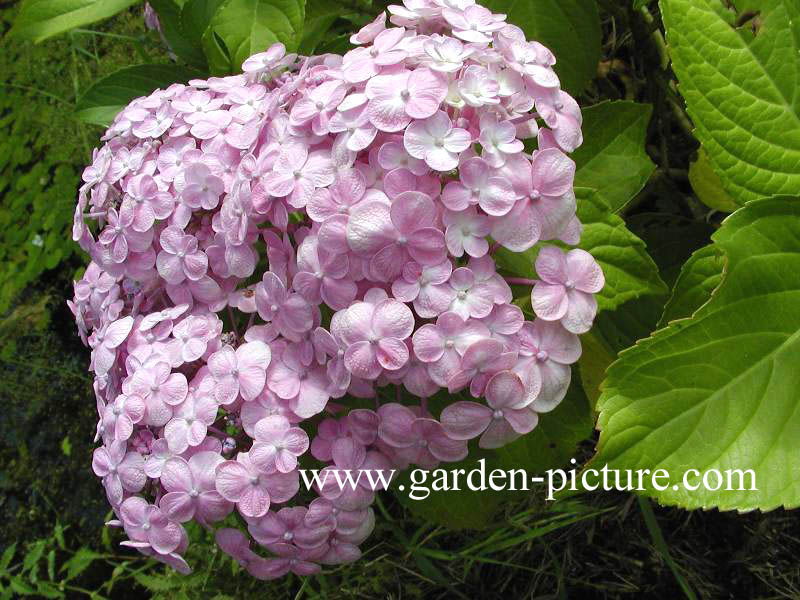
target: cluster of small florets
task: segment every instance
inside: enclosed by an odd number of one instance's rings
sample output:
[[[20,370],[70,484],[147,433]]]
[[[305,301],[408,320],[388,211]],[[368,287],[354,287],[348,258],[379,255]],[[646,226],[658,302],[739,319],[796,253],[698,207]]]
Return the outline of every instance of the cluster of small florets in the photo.
[[[472,0],[410,0],[390,8],[393,27],[386,28],[384,14],[351,38],[358,47],[343,56],[289,56],[279,43],[244,62],[242,75],[178,84],[134,101],[118,115],[84,174],[73,234],[92,259],[70,302],[82,337],[90,345],[99,419],[93,465],[130,545],[185,572],[190,569],[182,557],[189,540],[182,524],[193,520],[214,531],[219,546],[259,579],[316,572],[322,565],[354,561],[373,526],[374,479],[362,478],[355,488],[328,484],[301,491],[298,459],[329,471],[387,472],[414,464],[425,468],[465,458],[472,438],[483,448],[496,448],[532,431],[540,417],[562,401],[581,350],[577,335],[590,329],[604,276],[592,257],[581,249],[560,250],[579,241],[570,152],[581,143],[581,116],[575,101],[560,89],[551,52]],[[493,254],[501,247],[520,253],[547,239],[561,244],[541,247],[534,262],[539,279],[523,283],[498,274]],[[510,282],[532,284],[533,321],[513,302]],[[453,397],[439,415],[430,414],[427,400],[437,394]],[[532,154],[526,153],[522,139],[531,139]],[[259,555],[251,547],[252,539],[266,551]]]

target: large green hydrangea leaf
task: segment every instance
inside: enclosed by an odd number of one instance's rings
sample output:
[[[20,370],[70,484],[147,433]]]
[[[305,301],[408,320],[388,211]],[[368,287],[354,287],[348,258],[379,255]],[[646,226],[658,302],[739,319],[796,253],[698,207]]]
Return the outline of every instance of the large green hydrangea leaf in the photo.
[[[800,187],[800,6],[796,0],[747,0],[733,4],[722,0],[660,0],[673,67],[679,81],[679,89],[686,101],[687,109],[712,166],[735,201],[740,205],[749,200],[776,194],[795,194]]]
[[[275,42],[282,42],[289,52],[296,50],[301,40],[305,15],[305,0],[227,0],[216,12],[211,20],[210,29],[205,35],[212,33],[225,45],[230,62],[228,72],[240,72],[242,64],[246,58],[258,52],[262,52]],[[212,69],[216,71],[221,70],[215,64],[215,59],[211,56]]]
[[[33,41],[37,43],[66,31],[108,18],[135,4],[139,0],[25,0],[15,21],[12,30],[13,34]]]
[[[675,284],[670,297],[665,307],[661,321],[662,325],[676,319],[689,317],[709,299],[713,291],[721,283],[725,257],[718,246],[713,244],[697,250],[685,263]]]
[[[710,298],[691,318],[678,320],[622,353],[610,368],[598,406],[601,435],[593,467],[605,464],[618,469],[666,469],[670,474],[670,485],[664,491],[649,487],[644,493],[664,502],[689,508],[710,507],[745,510],[800,506],[800,472],[797,468],[797,444],[800,437],[800,240],[800,205],[795,197],[781,197],[751,202],[728,218],[714,237],[715,245],[727,258],[722,282]],[[738,488],[738,471],[754,471],[757,490],[726,490],[712,491],[701,487],[693,492],[675,485],[689,469],[732,471],[732,488]],[[700,478],[692,473],[687,480],[697,486]],[[708,479],[715,486],[715,475]]]
[[[614,212],[618,212],[642,189],[656,167],[645,152],[645,138],[652,111],[652,105],[625,101],[608,101],[583,109],[583,129],[584,142],[572,155],[577,167],[575,186],[594,188]]]

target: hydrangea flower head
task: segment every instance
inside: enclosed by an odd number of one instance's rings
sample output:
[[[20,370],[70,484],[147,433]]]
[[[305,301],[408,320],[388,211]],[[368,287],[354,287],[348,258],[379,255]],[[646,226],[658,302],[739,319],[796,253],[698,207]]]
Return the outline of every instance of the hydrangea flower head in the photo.
[[[552,52],[473,0],[403,0],[349,38],[356,47],[343,55],[297,56],[278,43],[246,59],[239,75],[174,85],[133,101],[116,118],[82,176],[72,236],[92,258],[69,303],[82,339],[90,346],[100,444],[91,461],[130,547],[187,573],[185,523],[196,521],[215,533],[216,543],[255,578],[316,574],[323,566],[355,561],[375,524],[374,493],[390,484],[393,470],[463,460],[472,446],[497,448],[531,432],[564,397],[581,350],[577,335],[590,329],[604,281],[600,267],[586,251],[547,244],[576,245],[581,238],[573,186],[575,164],[567,155],[582,143],[580,108],[560,87]],[[512,278],[495,262],[500,249],[535,257],[537,281]],[[301,494],[300,470],[309,452],[331,477]],[[533,317],[514,304],[511,284],[531,286]],[[371,474],[352,487],[335,484],[349,469]],[[444,410],[431,413],[427,398],[446,398]],[[235,511],[242,527],[222,526]]]

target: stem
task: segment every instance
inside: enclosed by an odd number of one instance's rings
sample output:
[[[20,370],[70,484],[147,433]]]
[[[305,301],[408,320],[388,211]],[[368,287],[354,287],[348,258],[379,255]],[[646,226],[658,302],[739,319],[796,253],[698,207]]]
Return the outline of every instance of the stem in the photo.
[[[103,32],[89,29],[81,28],[76,28],[71,31],[79,34],[88,34],[97,36],[139,42],[143,41],[140,38],[131,36],[107,32]]]
[[[517,277],[505,277],[506,282],[510,284],[524,285],[528,285],[532,286],[540,280]]]
[[[234,333],[238,342],[240,338],[236,322],[236,318],[230,306],[227,306],[227,310],[229,318],[230,318]]]
[[[229,437],[227,433],[211,425],[212,426],[207,426],[207,430],[218,435],[222,436],[226,438]]]
[[[15,84],[9,83],[0,83],[0,87],[5,87],[14,88],[37,93],[46,96],[55,100],[61,103],[70,104],[69,102],[56,95],[51,93],[34,87]]]

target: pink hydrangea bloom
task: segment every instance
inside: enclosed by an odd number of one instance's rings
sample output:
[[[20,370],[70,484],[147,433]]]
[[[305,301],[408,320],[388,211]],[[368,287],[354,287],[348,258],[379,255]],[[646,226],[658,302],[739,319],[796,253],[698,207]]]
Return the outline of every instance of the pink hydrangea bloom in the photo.
[[[416,121],[409,125],[404,134],[404,147],[412,157],[423,160],[432,169],[439,171],[448,171],[457,167],[459,162],[459,154],[467,149],[472,141],[469,132],[463,129],[453,127],[450,119],[444,111],[438,111],[427,119]]]
[[[229,460],[221,463],[216,467],[215,476],[215,486],[220,495],[228,501],[236,503],[237,508],[244,517],[255,518],[265,515],[271,503],[285,502],[296,494],[299,488],[299,477],[297,471],[282,473],[276,470],[268,474],[261,471],[254,465],[247,452],[240,452],[235,461]]]
[[[488,406],[463,400],[450,405],[443,410],[441,418],[442,425],[449,436],[464,440],[471,439],[480,435],[479,446],[483,448],[497,448],[533,430],[538,422],[537,414],[528,408],[512,408],[521,402],[525,394],[525,388],[520,378],[509,371],[500,371],[487,382],[485,393]]]
[[[566,253],[555,247],[545,247],[540,251],[536,261],[536,271],[542,280],[535,284],[531,294],[532,304],[536,315],[545,320],[552,321],[559,320],[568,331],[579,334],[589,330],[597,310],[597,304],[593,294],[599,292],[604,284],[604,277],[600,267],[589,253],[580,249],[573,249]]]
[[[344,355],[344,362],[353,375],[366,379],[376,379],[383,369],[396,370],[400,368],[408,361],[409,353],[404,341],[413,331],[413,316],[409,308],[402,303],[392,299],[386,299],[374,304],[367,302],[356,303],[344,311],[337,312],[331,324],[331,333],[343,341],[347,348]]]
[[[160,502],[160,508],[172,519],[179,522],[185,522],[195,518],[204,523],[210,523],[221,520],[234,509],[232,503],[224,499],[215,489],[216,467],[225,460],[216,452],[204,451],[191,456],[188,461],[180,457],[173,457],[165,462],[160,478],[166,492]]]
[[[350,38],[358,46],[342,55],[298,56],[278,43],[244,60],[241,74],[173,85],[136,99],[119,112],[81,177],[72,235],[91,260],[68,303],[82,340],[90,346],[97,417],[93,469],[101,480],[128,538],[123,544],[185,573],[189,538],[180,523],[196,522],[207,528],[237,509],[241,524],[216,531],[215,542],[254,577],[266,580],[292,573],[302,576],[357,559],[376,522],[371,502],[398,469],[464,459],[473,436],[492,449],[526,434],[565,397],[581,347],[576,335],[590,328],[604,276],[588,253],[540,245],[536,281],[511,276],[518,263],[510,255],[550,240],[576,247],[582,234],[573,187],[575,164],[567,155],[582,143],[580,109],[554,72],[555,55],[473,0],[403,0],[360,30]],[[309,449],[329,479],[301,492],[299,462]],[[533,284],[531,321],[518,307],[525,284]],[[450,396],[466,389],[477,401],[460,402]],[[245,529],[270,556],[256,554]],[[352,487],[345,482],[353,472],[364,475]]]
[[[297,458],[305,452],[309,446],[308,435],[300,427],[292,427],[286,417],[275,415],[263,419],[256,423],[254,430],[254,443],[250,453],[251,460],[261,471],[267,471],[274,467],[278,471],[282,473],[289,473],[297,467]]]
[[[235,350],[231,346],[226,345],[209,357],[208,364],[209,370],[215,381],[214,396],[219,404],[231,404],[239,394],[246,400],[252,400],[261,392],[264,387],[266,379],[266,370],[270,363],[271,353],[269,346],[259,341],[244,343]]]

